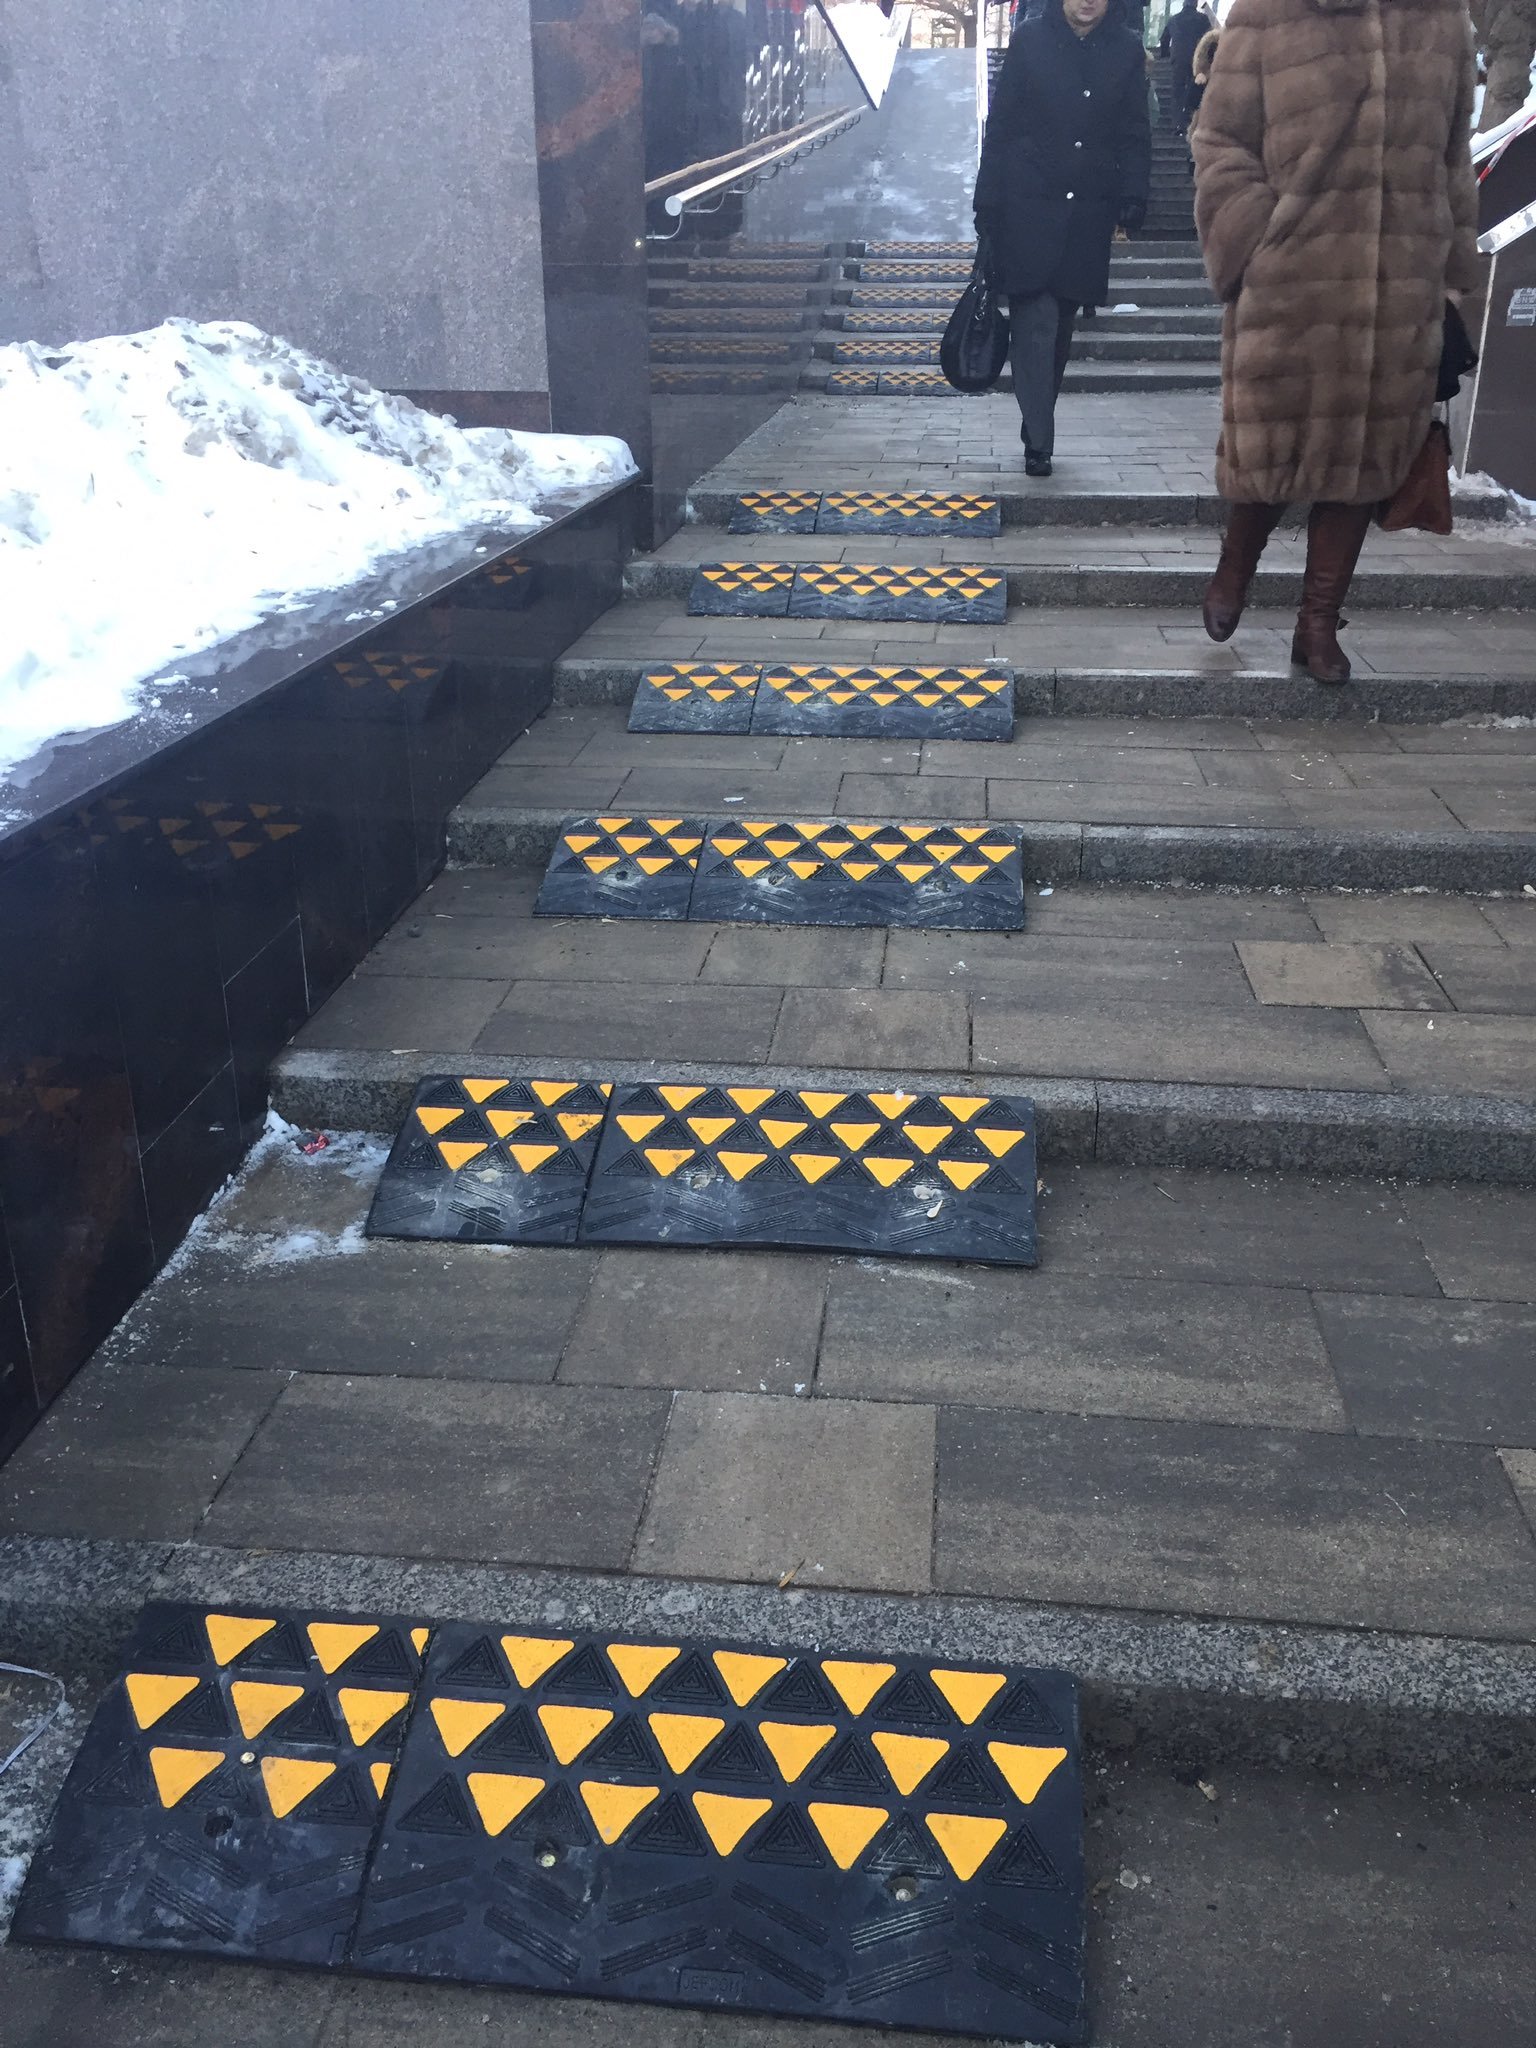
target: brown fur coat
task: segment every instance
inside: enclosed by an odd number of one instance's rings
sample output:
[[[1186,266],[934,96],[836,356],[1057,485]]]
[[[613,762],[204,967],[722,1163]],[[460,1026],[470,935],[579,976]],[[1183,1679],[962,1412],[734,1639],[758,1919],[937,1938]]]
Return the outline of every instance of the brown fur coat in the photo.
[[[1226,307],[1223,341],[1223,422],[1218,451],[1217,485],[1229,501],[1374,503],[1399,487],[1427,432],[1439,359],[1445,291],[1477,285],[1476,190],[1469,155],[1474,63],[1465,0],[1236,0],[1227,18],[1192,144],[1197,166],[1197,219],[1210,281]]]

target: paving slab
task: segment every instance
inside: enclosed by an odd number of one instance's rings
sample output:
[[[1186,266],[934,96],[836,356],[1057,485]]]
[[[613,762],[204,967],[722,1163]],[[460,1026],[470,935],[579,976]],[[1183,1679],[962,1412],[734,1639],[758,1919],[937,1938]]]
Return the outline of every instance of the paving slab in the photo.
[[[1422,957],[1458,1011],[1536,1017],[1536,954],[1515,946],[1503,950],[1487,947],[1436,944],[1421,944]]]
[[[890,1591],[924,1591],[930,1584],[935,1420],[931,1407],[824,1400],[804,1401],[754,1395],[678,1394],[634,1555],[636,1570],[774,1584],[789,1578],[802,1585],[857,1586]]]
[[[769,1056],[775,1061],[797,1066],[832,1067],[852,1056],[864,1065],[925,1071],[962,1070],[970,1064],[970,1022],[964,996],[957,993],[882,989],[874,990],[788,989],[784,994]]]
[[[763,987],[873,987],[881,981],[887,942],[886,932],[865,930],[795,929],[749,927],[724,927],[713,935],[701,973],[705,981]]]
[[[1490,901],[1480,906],[1483,914],[1506,943],[1512,945],[1536,945],[1536,893],[1530,900]],[[1536,892],[1536,881],[1530,886]]]
[[[1416,892],[1384,895],[1309,891],[1302,900],[1323,938],[1334,944],[1388,943],[1411,946],[1422,942],[1483,948],[1499,941],[1500,935],[1490,922],[1483,905],[1466,897],[1434,895]]]
[[[515,982],[499,1007],[493,1010],[473,1041],[478,1050],[499,1054],[548,1057],[569,1062],[633,1056],[639,1049],[655,1060],[719,1062],[760,1061],[768,1057],[783,998],[781,990],[692,983],[677,985],[662,983],[626,987],[622,1005],[616,1004],[613,983]]]
[[[1412,947],[1372,944],[1239,941],[1237,951],[1258,1002],[1266,1005],[1384,1010],[1441,1011],[1452,1007],[1447,995]]]
[[[1020,934],[984,933],[955,934],[891,932],[883,977],[887,988],[961,988],[985,983],[1057,1009],[1073,1002],[1089,1006],[1144,999],[1249,1009],[1250,993],[1231,944],[1193,940],[1186,943],[1124,939],[1107,948],[1084,945],[1079,937],[1057,937],[1028,930]]]
[[[315,1043],[358,1050],[394,1050],[470,1043],[496,1012],[508,990],[505,979],[430,977],[369,972],[357,974],[332,995],[293,1041],[298,1045]]]
[[[1437,1439],[1518,1447],[1536,1446],[1536,1305],[1481,1301],[1411,1302],[1319,1294],[1313,1298],[1316,1312],[1352,1425],[1363,1434]]]
[[[934,1584],[943,1591],[1237,1617],[1351,1622],[1355,1625],[1523,1640],[1536,1628],[1536,1553],[1493,1449],[1175,1422],[1132,1422],[950,1407],[941,1413]]]
[[[1423,1244],[1441,1288],[1447,1296],[1516,1301],[1536,1300],[1536,1188],[1484,1188],[1476,1185],[1439,1183],[1405,1187],[1400,1201]]]
[[[1429,1020],[1377,1011],[1364,1013],[1364,1023],[1395,1087],[1440,1094],[1453,1088],[1529,1102],[1536,1094],[1536,1018],[1451,1015]]]

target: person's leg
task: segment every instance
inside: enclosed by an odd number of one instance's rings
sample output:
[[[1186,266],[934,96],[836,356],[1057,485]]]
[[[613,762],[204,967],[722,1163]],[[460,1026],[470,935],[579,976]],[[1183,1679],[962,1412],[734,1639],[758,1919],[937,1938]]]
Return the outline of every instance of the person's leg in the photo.
[[[1046,292],[1010,297],[1010,358],[1015,394],[1021,414],[1022,436],[1028,456],[1049,460],[1054,446],[1054,361],[1058,320],[1057,302],[1053,294]]]
[[[1053,395],[1058,398],[1063,386],[1065,371],[1069,360],[1077,313],[1076,303],[1070,300],[1056,299],[1057,321],[1054,348],[1053,377]]]
[[[1349,681],[1352,667],[1337,642],[1340,614],[1376,507],[1320,502],[1314,505],[1309,519],[1307,556],[1302,599],[1292,650],[1292,660],[1319,683],[1340,684]]]
[[[1251,583],[1268,540],[1284,511],[1283,505],[1233,504],[1229,509],[1218,565],[1203,601],[1202,617],[1209,638],[1220,643],[1230,639],[1240,623]]]

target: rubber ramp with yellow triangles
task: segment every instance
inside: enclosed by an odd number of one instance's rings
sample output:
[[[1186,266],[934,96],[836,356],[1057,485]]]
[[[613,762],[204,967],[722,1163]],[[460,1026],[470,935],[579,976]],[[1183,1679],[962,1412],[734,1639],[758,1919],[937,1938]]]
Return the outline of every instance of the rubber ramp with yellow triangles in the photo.
[[[424,1078],[386,1163],[366,1229],[373,1236],[502,1243],[608,1243],[812,1248],[1029,1266],[1037,1263],[1034,1105],[1024,1098],[910,1090],[790,1089],[743,1081],[510,1080],[458,1075]]]
[[[632,731],[924,738],[1006,742],[1012,737],[1014,718],[1013,672],[1006,665],[983,663],[940,665],[803,663],[683,662],[656,664],[642,671],[627,726]]]
[[[1063,2044],[1083,2040],[1082,1786],[1076,1686],[1064,1673],[873,1652],[657,1636],[557,1635],[520,1617],[440,1622],[160,1606],[145,1609],[127,1660],[91,1724],[19,1903],[17,1937],[317,1965],[359,1972]]]
[[[777,563],[758,560],[703,564],[698,570],[688,597],[688,614],[695,616],[842,618],[911,622],[1001,624],[1006,619],[1007,587],[1004,573],[980,567],[945,564],[827,562],[814,564]]]
[[[728,530],[735,535],[748,533],[953,536],[994,537],[1001,532],[1001,507],[999,499],[958,492],[887,492],[847,489],[823,493],[768,489],[744,494],[736,500]],[[895,344],[896,349],[927,350],[928,343]]]
[[[994,824],[917,824],[905,821],[654,818],[615,815],[569,820],[560,834],[533,912],[538,915],[956,930],[1020,930],[1024,924],[1021,828]]]

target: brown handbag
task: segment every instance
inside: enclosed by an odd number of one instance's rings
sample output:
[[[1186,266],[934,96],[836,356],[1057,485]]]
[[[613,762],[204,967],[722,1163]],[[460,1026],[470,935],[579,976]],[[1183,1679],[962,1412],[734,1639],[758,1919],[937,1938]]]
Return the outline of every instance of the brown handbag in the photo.
[[[1415,529],[1442,536],[1451,534],[1453,525],[1450,484],[1451,446],[1447,424],[1438,418],[1432,420],[1424,443],[1397,492],[1378,509],[1378,522],[1382,529],[1391,532]]]

